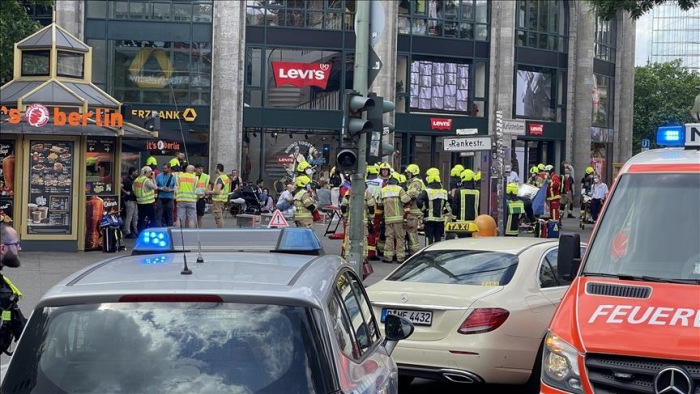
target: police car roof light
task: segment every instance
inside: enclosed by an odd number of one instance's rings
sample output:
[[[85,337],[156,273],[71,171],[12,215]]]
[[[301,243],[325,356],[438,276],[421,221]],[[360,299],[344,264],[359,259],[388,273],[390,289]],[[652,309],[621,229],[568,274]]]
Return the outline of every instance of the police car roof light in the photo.
[[[323,247],[314,229],[306,228],[283,228],[279,237],[278,242],[273,252],[284,253],[311,254],[321,254]]]
[[[657,129],[657,145],[663,147],[683,147],[685,139],[685,130],[684,126],[662,126]]]
[[[173,251],[172,237],[169,228],[151,228],[145,230],[140,233],[134,248],[134,252],[145,253],[160,253]]]

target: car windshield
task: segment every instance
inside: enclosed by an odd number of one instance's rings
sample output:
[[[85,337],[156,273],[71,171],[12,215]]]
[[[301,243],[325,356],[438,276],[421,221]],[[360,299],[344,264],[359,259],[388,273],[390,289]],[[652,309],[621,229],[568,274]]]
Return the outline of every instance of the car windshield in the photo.
[[[670,173],[668,174],[625,174],[621,176],[592,241],[585,265],[584,273],[658,278],[676,280],[700,280],[700,178],[699,174]]]
[[[17,348],[1,390],[4,394],[21,393],[62,394],[67,393],[123,394],[154,393],[218,393],[253,394],[323,393],[331,391],[329,363],[323,356],[320,336],[313,323],[313,314],[310,309],[284,306],[219,303],[108,303],[100,304],[45,308],[34,313]]]
[[[508,284],[514,275],[519,260],[517,256],[509,253],[467,250],[427,250],[409,260],[387,278],[387,280],[396,281],[472,285],[483,286],[504,286]]]

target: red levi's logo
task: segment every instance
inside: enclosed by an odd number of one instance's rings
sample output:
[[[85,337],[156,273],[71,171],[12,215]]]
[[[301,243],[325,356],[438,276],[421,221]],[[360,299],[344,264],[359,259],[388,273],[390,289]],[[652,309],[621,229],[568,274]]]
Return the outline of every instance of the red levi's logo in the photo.
[[[544,127],[543,124],[529,124],[529,134],[532,135],[543,135],[543,131]]]
[[[430,118],[431,128],[431,130],[451,130],[452,123],[452,119],[442,118]]]
[[[326,89],[331,70],[331,64],[309,63],[275,62],[271,62],[276,86],[291,85],[301,88],[309,86],[316,86],[322,89]]]

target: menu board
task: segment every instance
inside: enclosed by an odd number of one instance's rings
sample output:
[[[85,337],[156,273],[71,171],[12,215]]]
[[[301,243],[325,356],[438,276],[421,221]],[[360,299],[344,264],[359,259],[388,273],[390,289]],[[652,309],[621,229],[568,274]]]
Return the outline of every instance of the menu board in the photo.
[[[102,233],[100,226],[100,222],[104,215],[113,214],[119,217],[118,208],[118,199],[116,195],[102,196],[93,195],[86,198],[86,215],[85,238],[85,250],[97,250],[101,248],[103,243]]]
[[[115,148],[116,140],[108,138],[96,138],[87,140],[86,163],[86,182],[85,191],[87,195],[108,195],[117,193],[114,187],[114,177],[113,172],[115,168]]]
[[[74,162],[74,143],[67,141],[52,141],[30,140],[29,176],[30,180],[27,219],[28,234],[71,234],[73,168]]]
[[[14,213],[13,207],[14,187],[15,165],[15,142],[10,140],[0,140],[0,222],[5,223],[10,223],[13,221]]]

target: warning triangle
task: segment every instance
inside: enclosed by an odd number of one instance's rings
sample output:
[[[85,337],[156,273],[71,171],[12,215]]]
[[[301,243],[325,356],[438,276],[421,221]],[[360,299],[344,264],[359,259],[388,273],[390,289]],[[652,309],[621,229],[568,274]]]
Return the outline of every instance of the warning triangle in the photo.
[[[275,210],[275,211],[268,225],[268,228],[274,228],[289,227],[289,225],[286,219],[282,214],[280,210]]]

